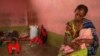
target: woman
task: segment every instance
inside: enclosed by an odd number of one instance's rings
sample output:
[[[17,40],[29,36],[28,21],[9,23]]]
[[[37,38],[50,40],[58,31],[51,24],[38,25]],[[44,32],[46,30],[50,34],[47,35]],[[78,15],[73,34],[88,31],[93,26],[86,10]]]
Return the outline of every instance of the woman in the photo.
[[[60,53],[62,52],[62,48],[64,50],[67,48],[67,54],[65,50],[65,53],[63,55],[66,56],[70,55],[71,56],[95,56],[98,45],[98,39],[96,33],[95,28],[91,21],[87,19],[84,18],[86,15],[88,11],[88,10],[87,6],[81,4],[80,6],[79,4],[75,10],[75,19],[67,23],[65,35],[65,39],[64,44],[61,48]],[[87,29],[82,31],[85,31],[90,28],[91,33],[92,35],[91,39],[89,39],[88,38],[89,38],[88,36],[87,38],[87,39],[86,39],[84,37],[83,35],[81,38],[79,38],[81,30],[83,29]],[[80,44],[81,42],[80,40],[82,39],[83,42],[82,43],[89,44],[87,46],[86,44],[86,48],[84,50],[79,48],[80,46],[79,42]],[[77,46],[73,48],[72,46]],[[58,56],[62,56],[61,54]],[[87,35],[86,33],[85,36],[87,36]],[[86,43],[85,43],[85,42],[88,42],[87,43]],[[87,40],[88,39],[88,40],[88,41],[85,40]],[[70,45],[71,43],[71,47]],[[67,47],[66,46],[67,44]],[[72,51],[69,51],[70,50]]]

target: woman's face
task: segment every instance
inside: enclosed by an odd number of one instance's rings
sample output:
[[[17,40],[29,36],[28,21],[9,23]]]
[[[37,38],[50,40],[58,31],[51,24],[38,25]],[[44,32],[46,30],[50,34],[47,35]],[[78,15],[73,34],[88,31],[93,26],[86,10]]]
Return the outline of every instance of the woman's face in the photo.
[[[83,10],[76,10],[75,13],[75,20],[79,21],[82,20],[85,15],[85,11]]]

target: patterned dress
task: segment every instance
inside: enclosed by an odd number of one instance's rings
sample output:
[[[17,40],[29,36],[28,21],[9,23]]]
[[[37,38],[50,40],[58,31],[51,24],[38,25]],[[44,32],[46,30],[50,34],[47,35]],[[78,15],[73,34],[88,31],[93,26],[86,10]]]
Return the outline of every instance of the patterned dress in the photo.
[[[91,21],[86,19],[83,19],[82,22],[82,29],[86,29],[91,28],[93,39],[93,43],[89,45],[86,49],[80,50],[74,52],[69,55],[65,55],[68,56],[89,56],[97,54],[96,53],[96,52],[98,45],[98,38],[97,37],[95,28]],[[66,36],[64,40],[65,40],[64,43],[66,45],[79,36],[79,32],[80,32],[79,28],[76,27],[78,26],[76,26],[74,21],[73,20],[69,22],[68,22],[66,27],[65,36]],[[59,55],[57,56],[61,56],[63,55]],[[80,27],[81,27],[81,26],[80,25]],[[75,46],[75,45],[74,44],[74,46]],[[77,47],[77,46],[76,45],[76,47]]]
[[[86,28],[92,28],[93,41],[93,42],[88,48],[88,56],[95,55],[96,55],[96,52],[99,45],[98,40],[97,33],[96,35],[96,30],[93,24],[90,20],[84,19],[83,20],[83,27]]]

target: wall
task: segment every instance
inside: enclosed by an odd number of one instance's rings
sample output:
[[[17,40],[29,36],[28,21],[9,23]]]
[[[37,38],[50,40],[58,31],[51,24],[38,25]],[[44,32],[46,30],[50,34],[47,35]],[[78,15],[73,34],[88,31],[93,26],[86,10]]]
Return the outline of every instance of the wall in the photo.
[[[27,13],[27,5],[26,0],[0,0],[0,25],[3,26],[17,26],[26,25]]]

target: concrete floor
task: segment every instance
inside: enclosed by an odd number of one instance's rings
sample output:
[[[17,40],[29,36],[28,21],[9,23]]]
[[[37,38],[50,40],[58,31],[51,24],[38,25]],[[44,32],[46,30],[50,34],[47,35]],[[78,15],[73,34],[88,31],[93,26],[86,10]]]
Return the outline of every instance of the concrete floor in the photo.
[[[27,41],[20,41],[21,49],[21,51],[19,55],[11,55],[14,56],[57,56],[58,52],[59,49],[56,47],[46,44],[41,47],[37,46],[31,47],[28,45],[30,43]],[[7,45],[2,45],[4,46],[0,47],[0,56],[10,56],[8,53],[7,49]],[[97,53],[97,55],[95,56],[100,56],[99,51],[100,53],[100,48],[99,46]]]
[[[15,56],[57,56],[58,51],[57,47],[54,47],[46,44],[42,46],[44,47],[34,46],[36,47],[31,47],[27,44],[30,44],[26,41],[22,41],[20,42],[21,46],[21,51],[19,55],[12,55]],[[6,45],[0,48],[0,56],[11,56],[8,54],[7,47]]]

